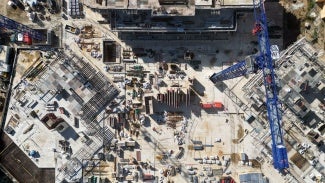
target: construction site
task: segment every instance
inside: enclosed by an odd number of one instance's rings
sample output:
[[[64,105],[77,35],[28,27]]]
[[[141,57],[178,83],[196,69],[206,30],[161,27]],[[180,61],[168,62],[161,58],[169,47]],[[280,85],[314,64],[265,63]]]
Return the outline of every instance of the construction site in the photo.
[[[137,1],[65,0],[29,1],[11,0],[0,7],[0,108],[2,119],[0,157],[1,168],[10,179],[17,182],[59,182],[107,183],[111,182],[208,183],[277,183],[281,182],[296,183],[325,182],[325,148],[324,141],[325,125],[325,72],[324,50],[307,36],[299,38],[287,45],[285,34],[284,10],[278,2],[250,1],[245,0],[205,1],[161,0]]]

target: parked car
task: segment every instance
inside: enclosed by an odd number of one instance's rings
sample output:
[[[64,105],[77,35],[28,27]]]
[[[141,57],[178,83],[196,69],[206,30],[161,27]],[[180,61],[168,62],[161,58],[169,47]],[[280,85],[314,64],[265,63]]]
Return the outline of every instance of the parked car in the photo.
[[[62,14],[61,17],[66,20],[68,20],[68,18],[66,14]]]

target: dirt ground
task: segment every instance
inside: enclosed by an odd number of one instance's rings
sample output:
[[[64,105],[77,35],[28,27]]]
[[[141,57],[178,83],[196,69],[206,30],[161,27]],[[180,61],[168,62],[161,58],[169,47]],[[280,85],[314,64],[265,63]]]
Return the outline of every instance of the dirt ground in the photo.
[[[308,0],[299,0],[294,3],[293,0],[286,1],[282,0],[280,0],[280,4],[286,9],[286,11],[291,13],[295,15],[298,19],[304,19],[306,16],[306,14],[308,10],[307,4],[308,6]]]
[[[0,14],[11,18],[15,20],[21,22],[19,21],[24,21],[24,22],[28,20],[27,15],[27,13],[24,13],[24,11],[18,8],[16,9],[14,9],[7,5],[7,2],[9,1],[4,0],[0,0],[1,5],[0,8]]]
[[[311,41],[316,48],[321,49],[325,49],[325,43],[324,45],[325,39],[324,40],[325,35],[325,27],[324,29],[325,24],[323,20],[321,19],[320,14],[321,9],[323,5],[322,3],[317,3],[313,0],[280,0],[280,4],[285,8],[286,12],[293,14],[300,22],[300,37],[304,36],[308,39],[307,40]]]

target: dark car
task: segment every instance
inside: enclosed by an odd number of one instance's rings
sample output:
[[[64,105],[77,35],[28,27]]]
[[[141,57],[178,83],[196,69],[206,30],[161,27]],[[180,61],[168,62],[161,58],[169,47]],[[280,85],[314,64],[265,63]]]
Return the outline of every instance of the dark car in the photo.
[[[8,4],[11,8],[16,9],[17,9],[17,5],[12,1],[8,1]]]
[[[62,18],[66,20],[68,20],[68,18],[66,14],[62,14]]]

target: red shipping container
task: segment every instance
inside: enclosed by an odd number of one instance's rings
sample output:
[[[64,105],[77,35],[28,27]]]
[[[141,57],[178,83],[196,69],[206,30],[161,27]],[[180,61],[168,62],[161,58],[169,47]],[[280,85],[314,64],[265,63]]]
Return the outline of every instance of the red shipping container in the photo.
[[[223,108],[223,104],[220,102],[215,102],[214,105],[214,107],[218,109],[222,109]]]

